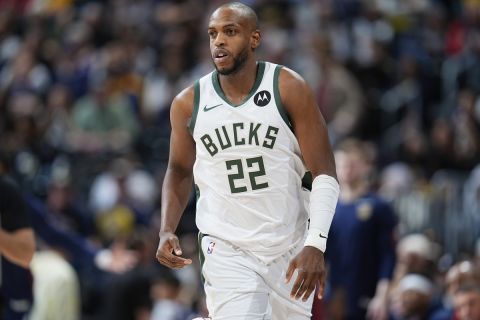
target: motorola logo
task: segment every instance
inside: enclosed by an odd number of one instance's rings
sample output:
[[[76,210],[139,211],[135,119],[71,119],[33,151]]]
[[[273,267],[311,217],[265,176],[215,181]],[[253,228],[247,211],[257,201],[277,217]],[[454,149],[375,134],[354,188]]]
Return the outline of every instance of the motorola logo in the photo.
[[[271,95],[268,91],[264,90],[255,94],[254,98],[254,102],[257,106],[262,107],[266,106],[270,101],[271,99]]]

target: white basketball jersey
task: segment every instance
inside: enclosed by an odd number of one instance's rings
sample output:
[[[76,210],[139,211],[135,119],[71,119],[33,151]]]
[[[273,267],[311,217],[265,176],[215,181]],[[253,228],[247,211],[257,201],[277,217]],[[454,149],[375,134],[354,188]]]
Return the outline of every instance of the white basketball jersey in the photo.
[[[221,88],[216,70],[205,76],[195,83],[194,109],[190,125],[191,132],[196,143],[196,159],[193,172],[197,191],[197,203],[196,222],[200,232],[223,239],[239,247],[252,253],[264,261],[270,261],[281,255],[304,239],[308,216],[305,200],[306,191],[302,187],[302,179],[306,171],[300,152],[298,142],[291,129],[289,120],[282,106],[278,88],[278,78],[281,66],[266,62],[258,62],[256,81],[250,93],[241,104],[235,105],[228,101]]]

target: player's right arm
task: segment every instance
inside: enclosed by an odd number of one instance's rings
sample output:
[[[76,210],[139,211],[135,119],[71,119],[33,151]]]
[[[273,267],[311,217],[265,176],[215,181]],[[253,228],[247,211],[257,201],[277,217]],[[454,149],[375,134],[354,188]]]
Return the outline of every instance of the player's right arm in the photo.
[[[193,178],[193,166],[195,159],[195,144],[193,138],[188,129],[188,125],[193,111],[194,91],[192,86],[183,91],[173,100],[170,113],[171,128],[170,149],[168,165],[162,189],[161,225],[159,235],[159,244],[156,255],[157,260],[162,264],[171,268],[180,268],[191,263],[191,260],[181,257],[182,253],[178,238],[175,233],[181,217],[187,205],[192,188]]]

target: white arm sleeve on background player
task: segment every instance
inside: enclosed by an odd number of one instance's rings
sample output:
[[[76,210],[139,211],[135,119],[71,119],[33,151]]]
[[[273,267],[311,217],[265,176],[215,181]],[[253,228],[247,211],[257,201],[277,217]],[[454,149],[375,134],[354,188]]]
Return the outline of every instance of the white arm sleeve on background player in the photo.
[[[311,193],[310,194],[310,221],[306,239],[305,246],[313,246],[325,253],[328,234],[334,215],[339,195],[339,185],[335,178],[327,175],[319,175],[313,180]]]

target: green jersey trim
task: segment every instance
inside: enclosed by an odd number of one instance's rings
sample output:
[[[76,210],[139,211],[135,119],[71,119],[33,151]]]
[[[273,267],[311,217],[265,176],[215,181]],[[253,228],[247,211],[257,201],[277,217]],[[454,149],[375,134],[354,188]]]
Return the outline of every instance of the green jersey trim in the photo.
[[[265,69],[265,62],[259,60],[257,71],[256,78],[253,86],[246,98],[238,104],[233,103],[227,98],[222,89],[218,77],[218,72],[214,71],[212,74],[212,82],[215,90],[218,95],[229,105],[233,107],[238,107],[246,103],[257,90],[260,85],[262,81]]]
[[[192,114],[188,127],[191,134],[193,135],[194,130],[198,113],[199,109],[200,93],[200,88],[199,81],[196,81],[194,85],[194,104]]]
[[[195,195],[196,197],[196,201],[197,203],[200,197],[200,190],[197,184],[194,184]]]
[[[277,65],[274,71],[274,78],[273,87],[275,103],[280,114],[282,118],[283,119],[290,129],[292,129],[292,125],[285,109],[282,103],[279,88],[279,77],[280,71],[283,66],[279,65]]]
[[[307,171],[303,177],[302,180],[302,187],[308,190],[309,191],[313,190],[312,189],[313,180],[313,176],[311,172],[309,171]]]
[[[205,235],[206,237],[206,235],[200,232],[198,234],[198,243],[199,253],[200,271],[201,281],[203,285],[205,284],[205,280],[203,274],[203,267],[205,260],[205,256],[202,249],[202,240]]]

